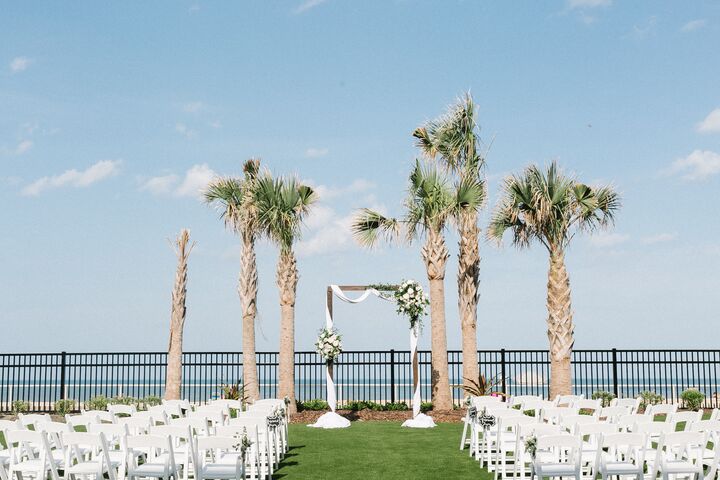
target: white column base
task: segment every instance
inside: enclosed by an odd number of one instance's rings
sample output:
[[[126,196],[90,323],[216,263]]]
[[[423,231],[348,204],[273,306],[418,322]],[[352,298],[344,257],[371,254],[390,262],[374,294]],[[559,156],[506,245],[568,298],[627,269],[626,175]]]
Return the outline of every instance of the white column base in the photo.
[[[402,425],[402,427],[417,428],[432,428],[436,426],[434,420],[430,417],[422,413],[420,413],[412,419],[405,421]]]
[[[349,420],[334,412],[327,412],[319,417],[316,422],[316,423],[308,425],[308,427],[330,429],[342,428],[346,428],[350,427],[351,423]]]

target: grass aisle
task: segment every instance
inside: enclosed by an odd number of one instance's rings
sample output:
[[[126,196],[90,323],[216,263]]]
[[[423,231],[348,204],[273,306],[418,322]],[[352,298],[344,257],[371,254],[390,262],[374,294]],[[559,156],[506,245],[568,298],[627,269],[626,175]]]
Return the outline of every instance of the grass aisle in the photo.
[[[434,429],[415,429],[401,428],[399,423],[389,422],[353,422],[350,428],[330,430],[315,429],[295,424],[290,426],[290,451],[273,478],[280,479],[434,479],[442,478],[490,480],[490,475],[468,456],[468,450],[460,451],[458,446],[463,424],[440,424]]]

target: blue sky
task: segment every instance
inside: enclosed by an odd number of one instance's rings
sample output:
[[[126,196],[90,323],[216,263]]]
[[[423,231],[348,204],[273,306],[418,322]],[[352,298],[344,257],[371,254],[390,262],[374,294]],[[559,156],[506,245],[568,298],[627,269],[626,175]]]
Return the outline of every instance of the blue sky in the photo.
[[[325,287],[330,283],[372,283],[425,278],[418,245],[362,250],[354,244],[346,227],[354,210],[367,205],[398,215],[415,149],[410,133],[417,125],[440,114],[461,93],[470,89],[478,105],[483,140],[493,145],[486,163],[490,200],[482,220],[485,224],[503,177],[531,163],[555,160],[586,182],[612,182],[625,201],[615,229],[595,237],[577,237],[566,257],[572,284],[577,348],[716,348],[720,282],[720,232],[716,204],[720,187],[720,3],[711,1],[683,2],[580,0],[535,2],[289,0],[285,1],[29,2],[2,2],[0,23],[0,196],[3,202],[0,274],[0,351],[164,350],[166,343],[175,259],[167,241],[186,226],[197,243],[190,262],[186,350],[240,350],[240,305],[235,290],[239,265],[238,242],[196,194],[213,175],[238,173],[243,159],[258,155],[274,173],[293,173],[316,187],[321,197],[298,248],[300,275],[297,306],[297,350],[309,349],[323,320]],[[545,348],[545,294],[547,255],[539,246],[525,252],[483,243],[478,339],[480,348]],[[336,306],[336,320],[348,349],[407,348],[407,326],[387,303]],[[275,248],[262,243],[258,249],[260,276],[258,350],[276,350],[279,313],[274,282]],[[457,237],[448,232],[451,257],[446,280],[449,346],[460,347],[455,288]]]

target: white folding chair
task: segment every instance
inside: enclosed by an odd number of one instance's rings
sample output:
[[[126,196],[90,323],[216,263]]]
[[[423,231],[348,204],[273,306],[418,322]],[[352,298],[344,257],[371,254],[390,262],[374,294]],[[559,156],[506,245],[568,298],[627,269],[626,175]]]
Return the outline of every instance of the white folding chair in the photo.
[[[100,422],[115,423],[115,417],[113,413],[109,411],[97,410],[82,410],[80,414],[87,415],[93,415],[97,417]]]
[[[639,480],[644,478],[644,448],[646,441],[644,434],[634,433],[614,433],[600,436],[596,456],[595,467],[591,478],[595,479],[598,473],[605,480],[610,476],[633,475]]]
[[[118,425],[122,425],[126,427],[130,435],[140,435],[147,434],[150,428],[153,424],[152,418],[144,417],[119,417],[116,421]]]
[[[191,450],[192,434],[190,428],[177,425],[158,425],[150,427],[149,434],[157,436],[170,437],[172,443],[176,466],[181,467],[183,471],[181,476],[184,480],[188,479],[191,466]]]
[[[539,420],[542,422],[552,423],[555,424],[559,424],[561,417],[571,415],[579,415],[579,408],[571,407],[547,407],[540,410],[540,415]]]
[[[29,427],[31,426],[35,429],[38,424],[52,421],[51,415],[47,414],[26,414],[20,413],[17,418],[24,427]]]
[[[601,436],[618,433],[618,427],[613,424],[605,422],[595,422],[597,423],[577,424],[571,433],[582,438],[581,465],[585,479],[594,479],[597,475],[597,467],[596,460]]]
[[[591,411],[590,415],[595,416],[599,416],[600,411],[602,408],[602,401],[599,399],[594,400],[590,399],[579,399],[572,404],[573,408],[577,408],[581,411]]]
[[[608,407],[601,407],[599,414],[599,419],[608,422],[614,423],[623,415],[631,414],[631,408],[627,406],[612,406]]]
[[[179,406],[175,405],[170,405],[162,404],[154,406],[148,408],[147,411],[152,417],[166,425],[168,424],[168,420],[174,416],[182,417],[181,411]]]
[[[239,411],[243,410],[242,402],[240,400],[226,399],[217,399],[210,402],[209,405],[216,406],[221,406],[226,408],[229,410],[231,409]]]
[[[171,477],[178,479],[178,472],[171,440],[169,436],[141,435],[128,435],[125,440],[125,447],[126,451],[124,468],[130,480],[136,480],[142,477],[160,478],[167,480]],[[144,454],[145,461],[141,464],[138,460]]]
[[[656,453],[656,457],[651,470],[651,478],[655,478],[659,472],[664,480],[668,480],[670,476],[687,475],[691,478],[699,479],[703,478],[703,451],[707,444],[707,434],[696,432],[674,432],[670,433],[663,433],[660,437]]]
[[[134,415],[137,411],[136,405],[114,404],[109,404],[107,408],[108,412],[115,416],[130,416]]]
[[[168,423],[172,426],[177,426],[186,428],[190,428],[195,435],[206,436],[210,436],[211,430],[207,418],[200,415],[193,417],[187,417],[170,419]]]
[[[140,419],[145,419],[149,421],[151,425],[164,424],[168,424],[168,420],[166,415],[164,411],[157,411],[153,412],[147,411],[140,411],[133,414],[131,418]]]
[[[7,430],[6,435],[6,441],[10,455],[7,473],[8,477],[12,479],[17,475],[21,480],[26,476],[31,477],[35,480],[45,480],[49,474],[50,480],[59,480],[58,468],[61,466],[61,462],[53,457],[46,433],[40,431],[22,430]]]
[[[677,412],[677,404],[658,404],[656,405],[651,405],[647,407],[645,414],[650,415],[653,419],[657,416],[661,415],[665,415],[665,421],[668,421],[670,415]]]
[[[541,480],[545,477],[572,477],[577,480],[581,480],[582,476],[581,471],[581,457],[580,453],[582,446],[582,439],[573,435],[566,434],[545,436],[537,438],[537,452],[533,464],[534,476]]]
[[[180,413],[180,416],[185,416],[186,413],[192,410],[191,405],[189,401],[185,399],[175,400],[167,400],[163,399],[161,404],[173,407],[177,407]]]
[[[582,415],[578,414],[576,415],[564,415],[560,417],[558,424],[570,433],[574,432],[578,424],[579,425],[594,424],[601,423],[597,417],[589,415]]]
[[[583,394],[578,395],[557,395],[553,400],[554,406],[559,407],[565,406],[566,407],[574,407],[576,402],[585,398]]]
[[[635,398],[616,398],[610,401],[610,407],[626,407],[630,408],[630,412],[627,412],[632,414],[637,412],[641,404],[642,400],[640,397]]]
[[[100,419],[95,414],[89,413],[87,414],[83,414],[73,415],[67,414],[65,417],[66,421],[74,430],[83,429],[87,432],[89,424],[101,423]]]
[[[670,414],[667,421],[672,424],[674,430],[678,430],[679,424],[684,423],[682,430],[689,430],[689,426],[693,423],[702,420],[703,410],[700,410],[696,412],[690,411],[678,412]]]
[[[268,428],[266,416],[254,416],[242,414],[244,415],[230,420],[229,429],[222,430],[226,436],[234,431],[236,436],[245,428],[249,434],[257,432],[257,445],[261,468],[265,464],[269,465],[270,474],[273,473],[274,468],[278,466],[284,452],[280,437],[280,432]]]
[[[74,431],[69,424],[61,422],[46,422],[36,425],[36,431],[42,431],[47,435],[48,443],[50,447],[50,454],[57,462],[57,463],[61,468],[64,464],[65,456],[65,445],[63,440],[65,435]]]
[[[208,406],[203,406],[187,414],[187,418],[205,418],[213,428],[218,425],[222,425],[226,424],[226,419],[230,416],[225,414],[225,409],[220,409],[216,407]]]
[[[3,449],[0,445],[0,480],[8,480],[6,468],[9,463],[10,455],[10,451],[7,447]],[[25,428],[18,419],[14,420],[0,420],[0,434],[6,435],[6,431],[25,430]]]
[[[510,403],[503,404],[501,397],[489,396],[474,396],[469,398],[470,405],[466,410],[466,411],[460,445],[460,450],[463,450],[466,445],[471,443],[470,436],[471,425],[470,412],[470,407],[475,407],[478,412],[481,412],[487,406],[504,406],[509,409]]]
[[[511,408],[522,406],[523,403],[527,401],[544,400],[540,397],[535,395],[517,395],[509,397],[508,402]]]
[[[720,420],[720,409],[714,407],[709,418],[709,420]]]
[[[471,423],[471,442],[469,455],[480,461],[481,466],[487,465],[490,469],[491,456],[495,451],[496,441],[498,429],[497,421],[502,418],[517,418],[526,416],[522,411],[503,407],[498,408],[486,407],[483,411],[478,411],[475,421]],[[485,415],[494,416],[496,420],[495,425],[485,430],[479,423],[479,419],[483,412]]]
[[[523,478],[527,478],[528,475],[532,476],[532,459],[526,450],[525,445],[526,440],[532,437],[539,438],[543,436],[567,434],[559,425],[546,424],[542,423],[533,423],[531,424],[518,426],[517,441],[515,452],[516,457],[513,468],[513,479]]]
[[[632,432],[645,435],[647,440],[644,450],[644,454],[645,460],[648,465],[648,469],[652,468],[657,457],[657,449],[656,447],[662,435],[665,434],[674,432],[674,426],[668,422],[654,422],[642,423],[638,423],[633,426]]]
[[[621,432],[632,432],[634,427],[636,424],[651,423],[653,422],[653,418],[649,415],[640,414],[632,414],[620,415],[615,422],[619,427]]]
[[[519,428],[524,425],[536,424],[537,420],[533,417],[525,416],[520,417],[511,417],[499,418],[498,423],[494,460],[488,466],[490,471],[494,470],[495,473],[494,478],[497,480],[500,473],[503,478],[507,478],[508,473],[508,465],[513,467],[517,458],[518,434]]]
[[[124,457],[126,453],[124,446],[124,440],[126,436],[130,434],[128,427],[125,423],[111,424],[103,423],[89,425],[88,432],[96,435],[102,433],[105,438],[107,446],[107,452],[110,463],[118,472],[117,477],[121,480],[125,480],[125,473],[123,469],[125,464]]]
[[[708,466],[707,473],[704,478],[704,480],[715,480],[717,477],[719,471],[720,473],[720,438],[716,435],[713,443],[714,445],[712,458],[704,462]]]
[[[108,452],[109,448],[103,433],[70,432],[64,435],[64,441],[66,449],[64,476],[67,480],[91,476],[98,480],[103,480],[106,473],[111,480],[116,480],[116,470],[111,461]]]
[[[193,456],[195,476],[195,480],[217,479],[222,480],[245,480],[245,465],[242,459],[241,453],[237,451],[240,439],[229,437],[213,436],[215,437],[198,437],[193,443]]]
[[[218,426],[218,436],[235,438],[239,442],[243,435],[247,435],[251,443],[250,449],[246,452],[246,474],[251,478],[271,478],[275,468],[272,443],[268,438],[268,433],[265,427],[259,424],[253,424],[250,422],[245,422],[245,424]]]

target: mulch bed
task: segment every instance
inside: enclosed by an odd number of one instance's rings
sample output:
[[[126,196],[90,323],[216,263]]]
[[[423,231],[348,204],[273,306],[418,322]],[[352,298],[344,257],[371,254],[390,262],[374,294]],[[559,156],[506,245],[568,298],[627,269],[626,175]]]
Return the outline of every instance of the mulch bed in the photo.
[[[376,411],[365,409],[360,411],[340,410],[337,411],[338,414],[352,421],[381,421],[402,422],[412,418],[412,411]],[[450,423],[456,423],[461,422],[465,414],[464,410],[452,410],[448,411],[431,411],[427,413],[430,416],[437,422]],[[291,423],[308,424],[314,423],[326,411],[313,411],[305,410],[297,413],[291,416]]]

